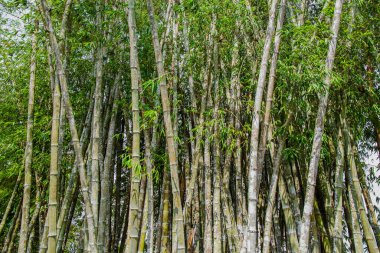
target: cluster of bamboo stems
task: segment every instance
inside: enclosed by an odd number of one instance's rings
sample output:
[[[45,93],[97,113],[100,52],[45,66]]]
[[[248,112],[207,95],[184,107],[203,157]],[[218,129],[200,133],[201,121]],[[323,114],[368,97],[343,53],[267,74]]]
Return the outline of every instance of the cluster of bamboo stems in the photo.
[[[249,36],[247,25],[253,24],[236,18],[230,58],[221,57],[217,12],[211,14],[208,34],[204,34],[204,55],[200,70],[188,66],[193,48],[188,17],[176,8],[184,4],[180,1],[168,0],[162,22],[157,23],[153,0],[146,0],[158,87],[154,101],[145,95],[141,70],[139,32],[136,25],[135,0],[126,0],[128,7],[123,9],[128,18],[128,41],[118,41],[118,50],[126,50],[129,46],[129,73],[124,73],[121,67],[115,74],[113,83],[104,83],[106,58],[108,50],[106,41],[111,39],[108,29],[101,25],[107,17],[104,11],[104,5],[118,6],[119,1],[98,1],[95,22],[102,40],[98,41],[95,51],[95,83],[86,117],[78,124],[69,93],[70,80],[67,73],[66,33],[72,0],[66,1],[58,35],[53,25],[50,8],[46,0],[40,0],[38,4],[40,20],[47,34],[46,51],[48,57],[52,99],[51,153],[49,183],[46,189],[39,183],[40,177],[35,173],[36,200],[31,202],[33,134],[33,115],[38,23],[32,36],[27,133],[24,173],[20,173],[0,225],[0,235],[11,219],[2,243],[2,252],[34,252],[64,252],[73,236],[72,227],[78,227],[75,252],[265,252],[345,252],[348,248],[353,252],[379,252],[380,232],[363,166],[359,162],[358,149],[346,116],[346,100],[343,94],[340,101],[340,113],[335,120],[336,130],[330,132],[329,151],[334,160],[324,167],[321,150],[335,56],[343,8],[343,0],[336,0],[330,26],[331,34],[326,57],[324,87],[320,93],[314,127],[312,146],[308,157],[284,158],[284,151],[289,145],[288,136],[301,108],[290,108],[276,121],[272,114],[275,95],[276,72],[284,22],[292,22],[298,27],[305,23],[306,1],[302,1],[296,14],[287,0],[270,0],[266,30],[257,31],[255,37]],[[255,85],[250,94],[254,103],[248,107],[241,98],[246,96],[241,84],[241,47],[245,47]],[[64,137],[67,126],[71,137],[70,145],[75,155],[75,162],[69,175],[61,175]],[[149,112],[143,108],[160,106],[162,115],[157,115],[149,125],[142,123]],[[124,170],[121,154],[130,151],[130,170]],[[245,11],[254,12],[249,1],[234,0],[233,4],[244,5]],[[16,204],[22,178],[24,178],[22,200]],[[355,17],[355,8],[351,7],[349,29]],[[119,100],[126,100],[132,107],[121,107]],[[163,150],[165,162],[154,159]],[[154,172],[161,166],[159,179],[155,181]],[[77,215],[84,217],[78,224],[73,221]],[[255,44],[262,39],[264,43],[262,48]],[[243,129],[248,121],[251,125],[248,131]],[[159,25],[163,25],[163,33],[159,33]],[[164,134],[160,134],[162,118]],[[243,15],[237,7],[236,16]],[[324,20],[322,10],[318,20]],[[130,90],[123,90],[127,82]],[[325,8],[334,3],[325,2]],[[114,138],[119,132],[122,138]],[[49,201],[43,201],[45,193]],[[35,205],[31,215],[31,203]]]

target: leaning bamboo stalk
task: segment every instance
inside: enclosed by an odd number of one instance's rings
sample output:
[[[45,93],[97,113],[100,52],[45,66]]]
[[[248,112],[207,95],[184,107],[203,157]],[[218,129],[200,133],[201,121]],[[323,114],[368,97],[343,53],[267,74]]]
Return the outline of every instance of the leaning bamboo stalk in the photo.
[[[57,246],[56,251],[57,253],[61,253],[64,249],[66,240],[67,240],[68,234],[69,229],[70,229],[72,217],[75,210],[76,203],[78,198],[77,194],[79,193],[79,181],[77,176],[75,177],[76,181],[72,188],[69,189],[73,191],[71,191],[67,194],[71,195],[70,200],[65,208],[68,211],[65,211],[65,215],[63,217],[62,215],[61,229],[59,234],[57,234]],[[58,226],[59,222],[57,225],[57,232],[58,230]]]
[[[22,174],[20,170],[15,184],[15,185],[13,189],[12,194],[9,200],[3,216],[0,225],[0,235],[6,223],[7,219],[8,216],[10,212],[15,198],[17,193],[18,188],[22,178]]]
[[[273,0],[271,4],[268,23],[262,57],[258,82],[256,90],[254,104],[252,120],[249,161],[248,184],[248,224],[247,235],[243,237],[247,240],[247,252],[255,252],[257,249],[257,239],[258,235],[257,224],[257,208],[259,184],[257,179],[258,173],[258,158],[260,117],[260,114],[263,94],[265,86],[265,82],[267,71],[270,50],[272,38],[274,31],[275,16],[277,4],[277,0]]]
[[[300,10],[297,16],[297,24],[298,26],[302,26],[303,25],[305,21],[304,22],[305,11],[307,8],[307,1],[305,0],[301,0],[300,6]]]
[[[20,215],[18,215],[15,226],[12,232],[9,243],[7,249],[6,253],[10,253],[14,252],[13,247],[15,243],[16,238],[18,234],[18,229],[20,225]]]
[[[269,192],[266,211],[265,213],[263,235],[263,243],[262,252],[269,252],[270,248],[270,243],[274,242],[276,247],[282,247],[278,244],[281,244],[279,237],[282,237],[278,234],[279,226],[272,228],[277,234],[272,236],[271,237],[272,225],[272,220],[273,212],[275,212],[274,207],[275,200],[277,191],[277,187],[279,179],[279,174],[281,159],[282,152],[285,145],[286,138],[283,134],[279,139],[279,143],[277,151],[275,151],[275,146],[273,143],[270,147],[270,152],[272,155],[273,167],[270,185],[269,186]],[[290,111],[288,116],[285,122],[281,128],[287,128],[291,121],[293,117],[293,113]],[[269,138],[272,139],[273,123],[271,126],[269,133]],[[274,215],[278,217],[278,214]]]
[[[190,104],[195,122],[198,122],[196,113],[197,109],[197,102],[194,90],[194,84],[193,69],[190,67],[188,70],[188,84],[190,96]],[[183,32],[184,48],[186,55],[187,58],[190,57],[190,46],[189,33],[188,22],[187,17],[185,12],[182,13],[183,17],[182,18],[183,22],[182,27],[183,25]],[[183,5],[183,0],[180,0],[180,4]]]
[[[141,233],[143,213],[144,211],[145,202],[147,183],[147,177],[146,173],[145,173],[141,175],[141,178],[139,188],[139,194],[138,201],[139,199],[138,208],[138,214],[137,219],[139,223],[138,226],[138,230],[139,236],[140,238]]]
[[[139,239],[138,252],[139,253],[143,253],[145,248],[145,244],[147,231],[148,213],[148,191],[145,191],[144,204],[142,217],[141,224],[141,230]]]
[[[64,167],[62,163],[63,161],[63,155],[64,151],[63,147],[65,138],[66,123],[65,112],[65,107],[63,106],[64,102],[62,96],[61,96],[59,117],[60,117],[59,121],[58,140],[58,165],[57,163],[58,171],[58,179],[57,200],[57,205],[58,215],[64,198],[65,198],[64,193],[66,182],[66,178],[64,175],[63,177],[64,173],[63,169]],[[56,74],[56,79],[58,83],[58,78]],[[58,229],[57,231],[57,241],[58,239]]]
[[[83,244],[84,249],[83,252],[85,253],[89,253],[91,252],[90,248],[89,243],[88,228],[87,223],[85,220],[82,225],[83,229],[83,233],[84,237],[83,242],[84,246]]]
[[[20,223],[21,211],[22,204],[22,200],[21,200],[18,205],[15,213],[13,217],[12,222],[8,230],[7,234],[4,239],[3,244],[2,253],[7,252],[7,250],[11,240],[11,237],[14,231],[17,230],[19,225],[16,225]]]
[[[268,253],[270,250],[270,242],[272,227],[272,219],[275,199],[276,195],[278,178],[279,178],[279,171],[281,162],[281,158],[282,152],[284,148],[285,143],[285,139],[283,136],[279,142],[279,144],[276,156],[275,156],[270,187],[265,216],[265,227],[264,232],[263,247],[262,252],[264,253]]]
[[[227,241],[228,239],[229,251],[232,252],[237,252],[240,248],[240,240],[233,211],[231,200],[228,195],[230,195],[229,191],[226,188],[226,186],[224,182],[223,185],[221,192],[221,199],[223,208],[223,222],[226,233]]]
[[[364,205],[363,200],[363,195],[358,176],[356,167],[354,151],[350,142],[351,140],[347,129],[345,129],[347,151],[347,157],[349,164],[349,175],[351,176],[351,180],[350,180],[353,198],[356,204],[358,209],[362,227],[363,229],[365,239],[370,253],[379,252],[378,246],[375,238],[374,233],[370,224],[368,218]]]
[[[44,224],[43,226],[43,230],[42,234],[40,238],[39,253],[45,253],[47,252],[48,244],[48,232],[49,228],[48,227],[48,216],[46,213],[45,218]]]
[[[319,172],[319,180],[321,181],[320,185],[319,192],[321,195],[323,200],[323,204],[325,207],[327,219],[326,225],[329,236],[333,234],[334,222],[334,206],[333,189],[332,191],[331,186],[327,173],[329,173],[325,171],[325,168],[322,168]]]
[[[273,50],[271,61],[267,91],[266,98],[264,118],[263,127],[261,138],[259,146],[258,165],[258,185],[260,188],[260,184],[262,175],[262,169],[264,161],[266,146],[268,139],[267,138],[273,100],[275,85],[276,72],[279,52],[281,40],[281,32],[285,17],[286,8],[287,0],[282,0],[280,4],[280,8],[277,21],[276,28],[276,34],[275,34]]]
[[[364,252],[363,249],[364,249],[362,241],[362,235],[360,231],[359,219],[354,201],[351,187],[349,184],[347,190],[348,194],[349,206],[350,210],[353,233],[353,239],[355,248],[355,252],[360,253]]]
[[[32,169],[33,135],[34,115],[34,97],[35,89],[36,67],[37,41],[38,23],[35,19],[35,29],[32,35],[32,50],[30,68],[29,90],[28,107],[27,127],[27,131],[25,153],[24,160],[25,158],[24,167],[25,165],[24,179],[23,198],[22,202],[21,225],[18,252],[22,253],[26,252],[27,247],[28,233],[29,216],[30,206],[30,195],[32,179],[31,171]]]
[[[330,241],[331,238],[329,234],[328,233],[328,229],[325,227],[317,200],[315,200],[314,205],[314,217],[318,230],[319,238],[318,238],[325,253],[326,252],[332,252],[332,249]]]
[[[300,203],[300,194],[298,194],[299,186],[297,188],[297,182],[298,178],[292,176],[292,168],[290,167],[294,167],[293,162],[292,165],[285,165],[283,169],[284,182],[288,190],[288,194],[290,201],[290,206],[294,216],[294,220],[296,225],[296,231],[298,238],[300,235],[301,218]]]
[[[335,217],[333,233],[333,248],[334,252],[342,252],[343,244],[342,226],[343,206],[343,179],[344,167],[345,153],[344,142],[344,138],[341,127],[339,126],[338,132],[336,154],[336,160],[335,183],[335,193],[334,197]],[[350,19],[348,25],[348,32],[352,34],[353,25],[355,18],[355,8],[353,5],[350,9]],[[340,116],[339,117],[339,124],[345,126],[345,122],[346,113],[345,102],[344,100],[343,108]],[[351,47],[351,42],[347,42],[347,46],[349,50]],[[330,2],[326,1],[324,8]],[[320,21],[321,19],[324,17],[320,17]]]
[[[76,158],[77,165],[79,169],[80,178],[82,189],[81,189],[85,205],[85,210],[89,231],[89,245],[92,252],[97,253],[94,219],[93,212],[90,199],[86,173],[83,156],[79,140],[72,106],[70,101],[68,92],[66,76],[65,72],[63,68],[61,56],[58,46],[57,39],[54,32],[49,11],[47,5],[46,0],[40,0],[41,5],[39,6],[45,22],[46,28],[48,30],[50,42],[55,56],[58,73],[62,95],[63,96],[66,109],[66,116],[69,122],[70,130],[72,138],[72,142],[74,147]]]
[[[377,217],[373,203],[369,192],[368,187],[363,169],[363,168],[359,166],[358,175],[359,177],[365,203],[370,215],[369,216],[372,228],[374,232],[376,239],[378,246],[380,242],[380,227],[378,226],[378,222]]]
[[[285,222],[286,229],[292,251],[293,252],[299,252],[299,246],[297,234],[296,229],[296,224],[294,220],[294,216],[290,206],[290,201],[289,197],[283,177],[284,173],[282,169],[282,174],[279,179],[279,197],[280,195],[282,209],[284,214]]]
[[[64,236],[62,244],[61,249],[59,252],[57,248],[58,253],[60,253],[65,250],[65,247],[67,243],[69,236],[70,226],[71,228],[73,217],[74,217],[74,213],[76,209],[76,205],[79,197],[79,189],[80,191],[79,183],[79,179],[77,176],[77,181],[76,186],[74,189],[73,198],[71,202],[70,208],[68,214],[65,218],[64,223],[65,224],[64,229],[64,233],[63,231]]]
[[[206,64],[202,71],[203,71],[203,80],[202,87],[203,91],[201,101],[200,110],[200,114],[198,118],[198,124],[199,128],[196,133],[195,140],[195,148],[193,154],[193,160],[191,164],[191,178],[188,186],[186,191],[186,195],[184,211],[185,217],[187,217],[190,208],[196,181],[198,177],[201,157],[202,157],[201,146],[203,134],[204,126],[204,113],[206,109],[208,101],[210,97],[209,91],[210,87],[210,77],[212,58],[212,48],[214,41],[213,37],[216,31],[215,29],[216,21],[215,17],[213,17],[213,21],[211,23],[211,33],[208,38],[207,55]]]
[[[69,213],[70,205],[75,197],[74,193],[76,192],[79,184],[78,179],[78,166],[73,166],[68,183],[64,192],[64,197],[62,202],[58,219],[57,224],[57,251],[60,252],[62,248],[63,244],[65,230],[65,226],[68,224],[64,221],[68,218]],[[89,142],[90,129],[94,103],[93,104],[93,99],[89,106],[83,129],[81,134],[80,141],[82,150],[81,151],[82,153],[85,152],[88,146]]]
[[[34,238],[35,230],[35,225],[39,216],[41,208],[41,202],[44,197],[43,195],[44,193],[41,194],[41,190],[40,179],[37,175],[36,171],[35,173],[36,189],[35,208],[33,215],[28,226],[28,231],[30,231],[29,239],[28,240],[27,253],[32,251],[32,246],[34,241],[32,239]]]
[[[170,103],[165,73],[164,65],[162,59],[162,51],[159,44],[158,33],[154,13],[152,0],[147,0],[147,5],[150,23],[155,54],[156,65],[160,83],[161,101],[163,113],[167,145],[171,178],[173,201],[173,220],[177,227],[177,248],[175,250],[180,253],[186,250],[184,231],[184,224],[182,206],[179,185],[178,171],[177,150],[175,150],[175,143],[170,112]]]
[[[355,248],[354,247],[353,227],[353,226],[351,218],[350,208],[349,205],[350,205],[347,192],[346,190],[347,186],[347,181],[349,180],[345,180],[345,186],[343,194],[343,200],[344,216],[347,226],[347,230],[349,238],[349,244],[351,249]],[[346,171],[348,171],[345,168],[345,175],[347,175]]]
[[[239,250],[241,238],[239,237],[239,233],[235,219],[234,210],[231,197],[231,193],[229,187],[230,177],[231,171],[230,169],[232,161],[233,155],[233,151],[230,147],[232,146],[232,138],[228,138],[226,142],[226,153],[223,166],[225,168],[224,171],[222,181],[221,196],[223,215],[224,227],[226,234],[229,249],[231,252],[235,252]],[[228,87],[226,87],[226,92],[227,96],[231,101],[235,101],[235,92],[230,93]],[[231,113],[228,118],[228,124],[231,129],[234,125],[234,115]]]
[[[343,0],[336,0],[333,21],[331,28],[332,35],[329,46],[328,54],[326,60],[326,65],[325,67],[328,72],[325,78],[325,88],[323,93],[322,93],[319,101],[318,112],[316,119],[313,142],[310,161],[304,207],[302,219],[300,241],[300,253],[308,253],[309,236],[310,228],[310,219],[313,209],[316,182],[321,148],[324,125],[324,118],[326,113],[329,93],[329,89],[331,84],[331,73],[333,66],[335,56],[337,40],[342,10]]]
[[[280,222],[280,218],[279,209],[277,208],[275,207],[273,218],[273,236],[275,243],[275,247],[271,247],[274,249],[276,249],[276,252],[281,252],[284,244],[281,232]],[[279,201],[277,198],[277,207],[279,206]]]
[[[170,25],[173,11],[173,0],[168,0],[168,1],[164,18],[164,24],[165,30],[162,35],[159,42],[161,50],[162,50],[163,59],[165,60],[166,54],[166,48],[170,31],[171,31],[172,26]]]
[[[242,229],[236,221],[234,208],[229,187],[231,170],[230,169],[234,157],[233,154],[235,147],[237,148],[235,159],[235,163],[237,166],[237,173],[242,171],[239,167],[241,162],[239,156],[239,151],[237,145],[232,145],[232,139],[231,137],[226,140],[226,153],[223,166],[225,168],[221,182],[221,188],[220,195],[221,193],[222,213],[224,222],[223,223],[224,231],[226,231],[225,235],[227,239],[230,252],[237,252],[240,248]],[[239,128],[240,123],[235,122],[240,120],[235,117],[239,114],[235,114],[238,107],[237,103],[239,103],[238,99],[239,87],[239,79],[238,68],[239,58],[238,60],[239,52],[239,46],[237,34],[234,35],[234,43],[231,64],[232,74],[229,83],[231,84],[225,88],[226,90],[227,104],[231,112],[228,117],[227,121],[228,127],[232,129],[236,126]],[[235,28],[240,26],[239,22],[235,22]],[[222,72],[224,72],[223,61],[221,64]],[[240,187],[243,184],[239,184]]]
[[[314,214],[313,213],[311,220],[311,229],[312,237],[310,243],[311,253],[321,253],[321,243],[320,241],[318,227],[316,223],[316,219]]]
[[[114,155],[114,144],[115,140],[114,135],[116,127],[116,121],[118,110],[119,86],[120,79],[116,76],[115,80],[114,95],[114,99],[112,107],[112,110],[107,139],[106,151],[104,160],[103,171],[101,175],[101,186],[102,192],[100,202],[99,214],[98,233],[98,244],[97,244],[99,252],[107,252],[109,244],[109,237],[108,228],[110,224],[109,219],[111,211],[111,194],[110,187],[113,153]],[[119,76],[119,74],[116,75]]]
[[[34,238],[35,240],[35,236],[36,230],[34,226],[33,226],[30,231],[31,231],[30,234],[28,241],[27,252],[28,253],[34,252],[33,251],[33,243],[35,242]]]

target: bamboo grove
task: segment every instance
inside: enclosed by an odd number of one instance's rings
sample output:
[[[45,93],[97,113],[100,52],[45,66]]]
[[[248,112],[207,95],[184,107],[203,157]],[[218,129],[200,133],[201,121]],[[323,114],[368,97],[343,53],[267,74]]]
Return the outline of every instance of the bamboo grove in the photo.
[[[0,0],[0,248],[1,252],[86,252],[155,253],[174,252],[185,253],[264,252],[379,252],[380,236],[378,201],[378,165],[368,165],[369,156],[380,158],[380,3],[376,0],[205,0]]]

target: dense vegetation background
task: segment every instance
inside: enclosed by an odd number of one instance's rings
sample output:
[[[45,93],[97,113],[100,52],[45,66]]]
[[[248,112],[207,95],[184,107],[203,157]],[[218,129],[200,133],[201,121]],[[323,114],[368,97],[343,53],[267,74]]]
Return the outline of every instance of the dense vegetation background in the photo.
[[[0,0],[0,249],[4,252],[315,252],[379,252],[380,234],[378,201],[379,165],[367,165],[369,157],[380,158],[380,2],[376,0],[136,0]]]

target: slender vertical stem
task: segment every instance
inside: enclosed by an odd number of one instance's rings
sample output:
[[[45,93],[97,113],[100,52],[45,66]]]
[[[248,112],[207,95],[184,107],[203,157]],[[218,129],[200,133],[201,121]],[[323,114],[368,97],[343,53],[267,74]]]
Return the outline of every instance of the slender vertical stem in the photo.
[[[32,162],[33,140],[34,106],[35,83],[36,73],[36,63],[37,41],[36,37],[38,30],[38,22],[36,19],[35,24],[35,29],[32,35],[32,49],[30,69],[29,90],[28,108],[27,131],[26,143],[25,152],[25,162],[24,164],[25,168],[24,177],[25,175],[24,184],[21,219],[21,226],[19,243],[18,252],[22,253],[26,252],[27,247],[28,233],[29,215],[30,207],[30,192],[32,180],[31,176]]]
[[[91,175],[90,192],[91,202],[94,218],[95,234],[97,234],[98,225],[99,205],[100,176],[101,148],[101,122],[103,102],[103,64],[104,48],[102,44],[102,39],[99,39],[96,51],[95,73],[95,77],[94,108],[92,120],[91,133],[91,150],[92,148],[91,157]],[[96,4],[97,13],[96,20],[98,36],[102,35],[102,19],[103,21],[102,12],[102,1],[98,1]]]
[[[214,102],[213,117],[216,121],[214,125],[213,158],[214,156],[213,176],[213,197],[212,201],[213,211],[213,252],[222,252],[222,241],[221,206],[221,168],[220,153],[219,126],[219,106],[220,102],[219,79],[219,58],[218,43],[214,43],[213,55],[214,67]]]
[[[139,202],[139,192],[140,176],[138,171],[140,170],[140,126],[139,122],[140,118],[139,105],[139,73],[137,49],[135,11],[135,0],[129,0],[128,17],[130,48],[130,60],[131,78],[132,100],[132,165],[131,184],[130,207],[128,227],[128,233],[127,244],[124,252],[137,252],[138,248],[139,228],[140,223],[138,218]]]
[[[341,128],[339,126],[337,139],[336,158],[335,184],[335,192],[334,196],[335,196],[334,202],[335,210],[334,231],[333,248],[333,252],[342,252],[343,248],[342,222],[343,209],[342,205],[343,199],[343,178],[344,156],[343,137]]]
[[[270,185],[270,189],[265,216],[265,227],[264,231],[263,248],[261,252],[266,253],[270,252],[270,242],[272,227],[272,219],[275,199],[277,188],[277,184],[279,176],[279,172],[281,160],[282,151],[283,151],[285,143],[285,138],[282,138],[279,143],[276,156],[275,156],[273,168],[271,181]]]
[[[53,101],[53,114],[52,119],[51,142],[51,152],[50,169],[49,192],[48,217],[48,224],[49,228],[48,237],[48,252],[51,253],[56,252],[57,238],[57,207],[58,173],[58,146],[60,115],[61,100],[61,96],[58,82],[55,82],[54,86]]]
[[[0,235],[6,223],[7,219],[8,216],[10,212],[15,198],[17,193],[18,188],[22,178],[22,174],[20,170],[15,184],[15,185],[13,189],[12,194],[9,200],[3,216],[0,225]]]

